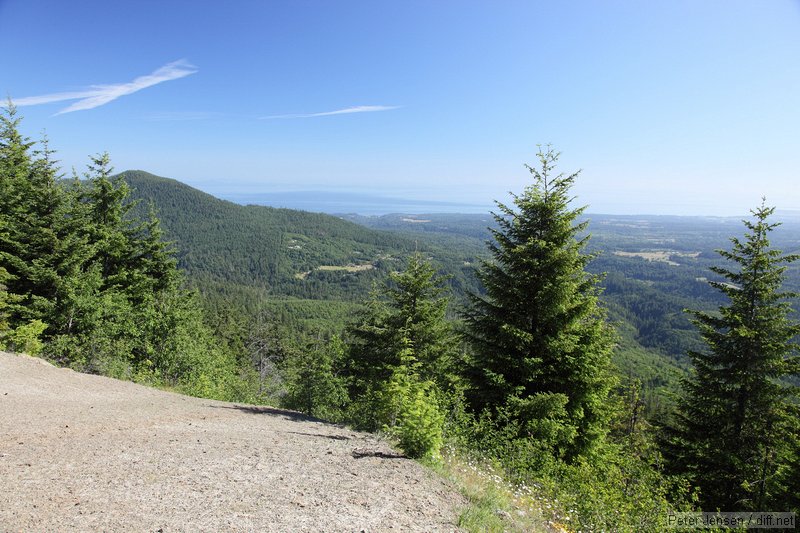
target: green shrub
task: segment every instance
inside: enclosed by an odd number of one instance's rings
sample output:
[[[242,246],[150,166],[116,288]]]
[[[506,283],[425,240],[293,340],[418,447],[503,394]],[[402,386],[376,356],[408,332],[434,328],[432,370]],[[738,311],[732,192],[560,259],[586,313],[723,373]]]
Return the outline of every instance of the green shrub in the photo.
[[[583,458],[567,463],[554,454],[553,441],[548,436],[558,437],[558,422],[558,397],[539,398],[524,406],[513,405],[495,412],[485,411],[479,416],[457,408],[457,402],[446,427],[447,442],[467,457],[476,457],[494,466],[503,480],[513,486],[533,488],[532,496],[537,503],[548,502],[541,509],[550,513],[549,519],[558,523],[567,523],[582,531],[656,532],[664,530],[668,510],[685,511],[691,510],[693,498],[684,479],[666,476],[662,471],[660,454],[652,439],[652,428],[644,424],[630,431],[609,436],[590,458]],[[519,420],[520,407],[535,408],[554,416],[532,417],[539,421],[551,419],[555,423],[533,427]]]
[[[30,355],[37,355],[42,351],[43,343],[40,337],[47,327],[45,323],[37,319],[13,329],[7,336],[9,341],[9,347],[16,352],[26,353]]]
[[[397,439],[400,447],[409,457],[416,458],[428,457],[433,458],[438,457],[443,441],[444,415],[440,408],[434,383],[429,380],[421,380],[418,374],[413,371],[414,362],[411,348],[406,348],[401,355],[402,364],[395,369],[391,378],[383,390],[384,406],[383,418],[387,421],[383,429],[391,436]]]

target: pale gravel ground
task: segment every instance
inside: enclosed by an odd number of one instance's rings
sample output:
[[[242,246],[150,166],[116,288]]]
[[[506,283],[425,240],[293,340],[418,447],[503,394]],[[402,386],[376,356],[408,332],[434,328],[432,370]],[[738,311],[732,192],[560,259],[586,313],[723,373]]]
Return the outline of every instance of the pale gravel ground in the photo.
[[[401,457],[377,437],[309,419],[291,412],[186,397],[112,379],[55,368],[42,360],[0,352],[0,531],[456,531],[455,518],[465,503],[462,497],[438,477],[415,462]]]

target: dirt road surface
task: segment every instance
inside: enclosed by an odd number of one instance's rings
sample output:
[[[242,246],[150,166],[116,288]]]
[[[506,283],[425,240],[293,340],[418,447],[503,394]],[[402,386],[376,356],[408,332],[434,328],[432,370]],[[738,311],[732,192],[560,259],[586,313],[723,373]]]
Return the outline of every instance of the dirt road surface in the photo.
[[[402,457],[376,437],[273,408],[246,406],[182,396],[112,379],[57,368],[39,359],[0,352],[0,531],[456,531],[455,520],[465,501],[445,482],[415,462]]]

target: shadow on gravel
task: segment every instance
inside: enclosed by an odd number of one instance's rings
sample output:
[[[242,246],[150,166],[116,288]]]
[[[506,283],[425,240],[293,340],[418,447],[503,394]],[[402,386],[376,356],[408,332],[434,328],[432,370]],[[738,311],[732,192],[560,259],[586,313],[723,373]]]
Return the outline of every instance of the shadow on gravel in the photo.
[[[374,457],[384,459],[407,459],[409,458],[402,454],[392,453],[388,453],[380,451],[361,449],[353,449],[352,455],[355,459],[359,459],[369,457]]]
[[[295,421],[316,422],[326,422],[320,419],[309,416],[302,413],[265,406],[241,405],[224,406],[216,405],[212,405],[211,407],[222,409],[229,409],[238,410],[249,414],[266,415],[274,415],[281,416],[287,419]]]
[[[353,438],[348,436],[342,435],[330,435],[318,433],[310,433],[304,432],[290,431],[285,433],[308,436],[324,438],[334,440],[350,440]]]

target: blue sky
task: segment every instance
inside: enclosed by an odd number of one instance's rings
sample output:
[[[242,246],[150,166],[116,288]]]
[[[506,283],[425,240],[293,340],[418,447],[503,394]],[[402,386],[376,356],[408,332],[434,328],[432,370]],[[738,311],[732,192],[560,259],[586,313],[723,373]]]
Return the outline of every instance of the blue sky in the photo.
[[[766,195],[768,203],[788,210],[800,207],[800,0],[550,1],[395,1],[83,1],[0,0],[0,91],[20,103],[24,132],[36,139],[45,131],[65,168],[84,169],[88,154],[108,151],[117,170],[140,169],[175,178],[219,196],[302,190],[331,190],[418,199],[485,204],[521,190],[530,180],[523,163],[535,164],[536,145],[550,143],[562,153],[560,170],[584,169],[574,189],[579,201],[599,213],[744,215]]]

